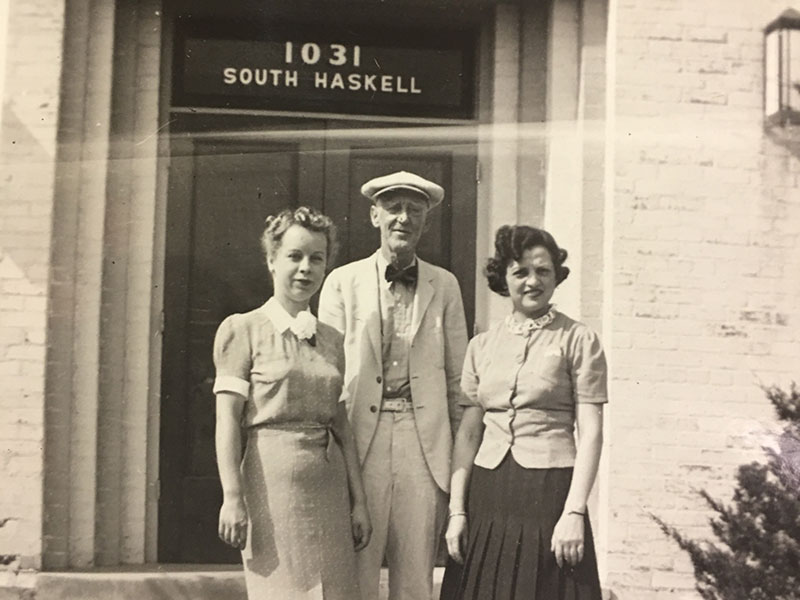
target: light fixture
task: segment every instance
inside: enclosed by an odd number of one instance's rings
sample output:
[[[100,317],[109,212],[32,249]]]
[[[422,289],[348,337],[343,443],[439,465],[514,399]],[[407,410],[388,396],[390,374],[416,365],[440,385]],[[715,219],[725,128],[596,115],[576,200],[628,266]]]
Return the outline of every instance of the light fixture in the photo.
[[[800,11],[788,8],[764,28],[764,118],[766,126],[783,126],[800,124]]]

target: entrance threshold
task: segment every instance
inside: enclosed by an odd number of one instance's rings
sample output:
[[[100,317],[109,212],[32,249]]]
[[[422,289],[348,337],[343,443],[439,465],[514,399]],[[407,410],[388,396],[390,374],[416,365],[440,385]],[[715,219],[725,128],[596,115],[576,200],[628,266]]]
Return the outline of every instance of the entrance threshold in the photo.
[[[99,568],[83,571],[42,572],[37,575],[35,599],[40,600],[124,600],[130,599],[145,600],[167,599],[185,600],[246,600],[244,577],[240,567],[228,565],[204,565],[155,564]]]
[[[155,564],[100,568],[82,571],[41,572],[36,577],[35,600],[165,600],[247,600],[243,573],[240,566],[220,565]],[[388,596],[388,570],[384,568],[381,573],[379,600],[386,600]],[[434,570],[434,598],[438,598],[444,568],[439,567]]]

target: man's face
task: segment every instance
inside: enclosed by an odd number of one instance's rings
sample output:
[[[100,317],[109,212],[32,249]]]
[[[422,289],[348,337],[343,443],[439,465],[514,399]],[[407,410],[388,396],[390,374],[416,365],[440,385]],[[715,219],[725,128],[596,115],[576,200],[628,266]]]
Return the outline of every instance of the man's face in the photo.
[[[399,190],[382,194],[370,208],[370,214],[372,225],[380,230],[381,240],[381,247],[393,253],[414,253],[425,226],[428,209],[428,203],[426,198],[411,191]]]

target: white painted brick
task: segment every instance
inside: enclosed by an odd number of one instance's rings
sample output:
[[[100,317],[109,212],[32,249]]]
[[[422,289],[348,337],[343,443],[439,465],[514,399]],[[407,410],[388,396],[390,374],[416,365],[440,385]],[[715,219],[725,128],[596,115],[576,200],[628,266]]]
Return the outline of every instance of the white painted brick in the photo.
[[[17,359],[24,361],[28,360],[41,361],[43,360],[45,351],[44,347],[30,344],[23,345],[16,345],[8,347],[5,353],[5,357],[12,360]]]
[[[20,361],[12,360],[5,360],[0,360],[0,376],[12,376],[21,375],[22,369]]]
[[[776,325],[776,313],[784,323],[799,318],[800,290],[789,273],[800,272],[796,224],[800,218],[797,159],[764,139],[761,126],[762,25],[785,7],[775,2],[759,5],[708,0],[692,4],[693,17],[687,17],[676,3],[645,4],[622,0],[617,6],[616,108],[619,131],[615,161],[614,272],[613,338],[620,338],[609,350],[614,368],[609,490],[625,490],[611,495],[606,583],[620,599],[697,598],[687,557],[662,537],[663,551],[642,544],[649,531],[632,526],[636,518],[631,507],[669,515],[670,509],[688,515],[681,529],[693,535],[707,534],[706,509],[697,499],[695,490],[704,487],[729,498],[736,465],[759,457],[764,428],[775,420],[757,382],[796,379],[796,358],[800,353],[800,333],[795,325]],[[638,37],[669,4],[668,24],[682,26],[683,40],[650,40],[646,51]],[[658,134],[665,119],[680,120],[676,135]],[[660,477],[663,486],[653,486],[635,481],[643,475]],[[652,459],[633,463],[632,455]]]
[[[14,358],[0,362],[5,396],[0,402],[4,418],[0,431],[0,439],[11,441],[12,453],[0,458],[0,479],[11,484],[2,488],[3,515],[14,514],[21,517],[14,522],[14,536],[2,538],[0,553],[22,555],[25,560],[12,567],[15,571],[0,571],[0,577],[10,573],[10,578],[0,581],[0,586],[33,587],[33,575],[24,565],[40,565],[42,523],[41,518],[41,459],[43,418],[45,298],[48,269],[55,163],[61,69],[63,13],[63,3],[45,0],[9,3],[8,28],[0,37],[8,52],[2,98],[6,111],[0,120],[4,184],[0,190],[0,333],[0,357]]]

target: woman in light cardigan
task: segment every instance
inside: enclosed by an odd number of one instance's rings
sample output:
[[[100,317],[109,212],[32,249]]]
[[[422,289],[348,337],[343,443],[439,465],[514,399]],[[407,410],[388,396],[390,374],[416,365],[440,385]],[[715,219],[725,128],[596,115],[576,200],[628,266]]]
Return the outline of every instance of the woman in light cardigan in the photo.
[[[463,417],[455,441],[451,482],[450,511],[446,537],[450,559],[443,581],[441,599],[520,600],[601,600],[596,560],[586,505],[597,471],[602,443],[602,409],[606,400],[606,361],[597,335],[584,325],[555,310],[549,302],[557,286],[570,272],[563,264],[567,254],[546,231],[526,226],[503,226],[496,232],[495,256],[488,261],[487,273],[490,289],[512,300],[512,312],[502,321],[469,342],[461,383],[465,396]],[[574,433],[576,425],[579,434],[576,448]]]

